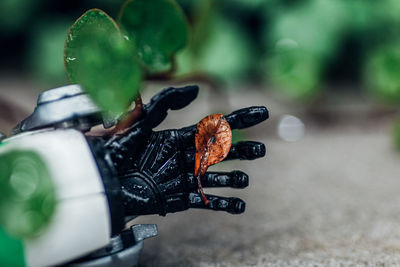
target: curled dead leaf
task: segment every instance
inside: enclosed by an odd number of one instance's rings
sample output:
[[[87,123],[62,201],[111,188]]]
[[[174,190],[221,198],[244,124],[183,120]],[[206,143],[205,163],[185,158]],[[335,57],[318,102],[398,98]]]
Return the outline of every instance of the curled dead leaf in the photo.
[[[230,126],[223,114],[213,114],[202,119],[197,125],[197,132],[195,138],[196,151],[195,158],[195,167],[194,174],[197,178],[198,182],[199,191],[205,203],[208,204],[209,202],[204,194],[201,183],[201,176],[205,174],[209,166],[219,163],[226,158],[230,150],[232,143],[232,134]]]

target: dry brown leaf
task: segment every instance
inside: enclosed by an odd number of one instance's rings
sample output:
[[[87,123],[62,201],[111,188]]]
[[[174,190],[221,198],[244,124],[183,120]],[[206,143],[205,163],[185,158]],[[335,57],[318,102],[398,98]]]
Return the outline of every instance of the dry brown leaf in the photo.
[[[223,114],[213,114],[202,119],[197,125],[197,131],[195,139],[196,150],[195,159],[195,167],[194,174],[197,178],[198,181],[199,191],[205,203],[205,204],[210,203],[204,194],[201,183],[201,176],[205,174],[209,166],[216,164],[225,159],[229,152],[232,144],[232,134],[230,126]]]

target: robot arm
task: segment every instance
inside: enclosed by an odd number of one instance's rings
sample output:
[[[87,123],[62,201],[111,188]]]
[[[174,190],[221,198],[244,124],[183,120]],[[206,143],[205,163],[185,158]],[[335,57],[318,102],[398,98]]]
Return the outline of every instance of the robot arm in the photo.
[[[5,234],[0,238],[0,242],[5,242],[0,249],[0,266],[16,266],[10,265],[3,263],[10,259],[22,258],[17,266],[48,266],[62,263],[89,253],[107,245],[110,240],[112,228],[108,201],[101,175],[85,138],[82,133],[73,129],[45,129],[36,131],[23,133],[4,140],[0,148],[0,226]],[[18,244],[17,250],[6,253],[10,243]]]
[[[242,213],[246,207],[244,201],[237,198],[208,195],[210,205],[205,205],[197,191],[197,183],[193,174],[195,149],[194,140],[196,125],[183,128],[160,131],[153,131],[165,118],[169,109],[175,110],[183,108],[196,98],[198,91],[198,86],[189,86],[182,88],[168,88],[156,95],[143,109],[142,118],[122,135],[107,137],[90,137],[81,133],[102,122],[107,127],[115,123],[115,119],[106,119],[104,115],[76,85],[51,90],[42,94],[34,113],[14,129],[14,136],[4,141],[5,145],[0,148],[0,157],[9,151],[17,149],[35,151],[48,166],[53,182],[57,205],[50,221],[36,236],[23,239],[25,262],[27,266],[40,266],[64,263],[96,251],[91,258],[108,257],[115,252],[123,258],[127,249],[136,249],[135,256],[140,252],[143,238],[154,235],[157,231],[151,228],[132,228],[129,233],[123,231],[126,219],[133,215],[158,214],[163,215],[192,208],[197,208],[227,211],[234,214]],[[248,176],[239,170],[226,173],[210,172],[202,177],[203,187],[224,187],[243,188],[248,185]],[[268,118],[268,110],[264,107],[252,107],[236,111],[226,117],[232,129],[240,129],[252,126],[261,122]],[[255,159],[265,155],[265,147],[262,143],[247,141],[233,145],[227,159]],[[96,250],[107,247],[106,254]],[[111,244],[117,244],[110,249],[106,246]],[[87,266],[78,261],[78,266]],[[85,257],[84,262],[92,259]],[[0,217],[0,226],[4,225]],[[129,244],[126,248],[120,244]],[[3,258],[0,252],[0,264]]]
[[[105,160],[111,163],[116,170],[121,188],[122,201],[126,215],[134,215],[157,214],[164,215],[168,213],[181,211],[191,208],[199,208],[226,211],[233,214],[238,214],[245,211],[245,202],[237,198],[208,195],[209,205],[205,205],[197,190],[197,182],[193,174],[194,164],[196,125],[178,129],[166,130],[158,132],[151,130],[160,124],[166,116],[168,109],[180,109],[187,105],[197,96],[198,86],[188,86],[183,88],[167,88],[154,97],[144,108],[142,117],[125,135],[112,137],[104,141]],[[243,188],[248,185],[248,176],[239,170],[227,173],[209,172],[202,177],[203,187],[224,187]],[[243,129],[259,123],[268,118],[268,110],[264,107],[251,107],[236,111],[226,117],[232,129]],[[226,160],[239,159],[255,159],[265,156],[265,146],[260,142],[246,141],[233,145]]]

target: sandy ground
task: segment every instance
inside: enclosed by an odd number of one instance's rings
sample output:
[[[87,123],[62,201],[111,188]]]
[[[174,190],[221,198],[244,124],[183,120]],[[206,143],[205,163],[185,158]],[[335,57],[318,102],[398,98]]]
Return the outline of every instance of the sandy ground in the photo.
[[[362,266],[385,266],[400,265],[400,155],[394,151],[390,133],[392,121],[392,116],[368,117],[364,104],[350,108],[351,112],[343,112],[348,106],[337,109],[342,118],[322,125],[308,118],[301,109],[287,105],[262,93],[254,91],[233,92],[227,101],[229,106],[224,104],[216,97],[203,92],[195,103],[181,112],[171,112],[169,117],[159,128],[181,127],[197,121],[211,111],[225,111],[251,105],[267,105],[271,111],[271,120],[245,132],[246,139],[266,142],[268,157],[254,161],[233,161],[224,163],[213,169],[224,170],[240,169],[249,174],[251,185],[244,190],[226,189],[205,189],[209,193],[240,197],[247,202],[246,212],[241,215],[231,215],[227,213],[195,210],[169,215],[165,217],[155,216],[139,217],[133,223],[157,223],[160,236],[146,241],[140,265],[145,266]],[[287,113],[300,117],[306,125],[306,134],[301,140],[292,143],[283,141],[277,136],[276,131],[280,116]],[[1,130],[8,131],[11,124],[0,116]],[[36,96],[34,91],[27,94],[17,94],[17,103],[23,97]],[[0,90],[0,97],[14,98],[9,91]],[[35,99],[24,104],[27,110],[32,109]],[[150,88],[144,96],[145,100],[154,92]]]

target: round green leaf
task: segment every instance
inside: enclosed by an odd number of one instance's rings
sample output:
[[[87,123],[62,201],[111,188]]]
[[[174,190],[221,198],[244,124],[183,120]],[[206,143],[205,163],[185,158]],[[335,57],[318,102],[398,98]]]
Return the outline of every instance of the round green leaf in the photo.
[[[189,35],[187,22],[182,10],[173,0],[130,0],[125,3],[121,10],[119,17],[119,23],[124,33],[136,46],[138,55],[151,72],[167,71],[171,66],[172,58],[176,52],[185,47],[188,41]]]
[[[101,10],[95,9],[88,11],[76,21],[69,31],[66,42],[64,59],[67,72],[71,82],[80,84],[91,96],[98,105],[105,110],[116,113],[124,111],[130,104],[136,95],[140,87],[141,77],[141,69],[135,57],[135,49],[130,42],[126,41],[119,32],[119,28],[111,18]]]
[[[13,151],[0,155],[0,225],[9,235],[19,238],[24,238],[36,235],[50,220],[55,210],[56,204],[56,199],[54,186],[49,172],[42,158],[34,151]]]

